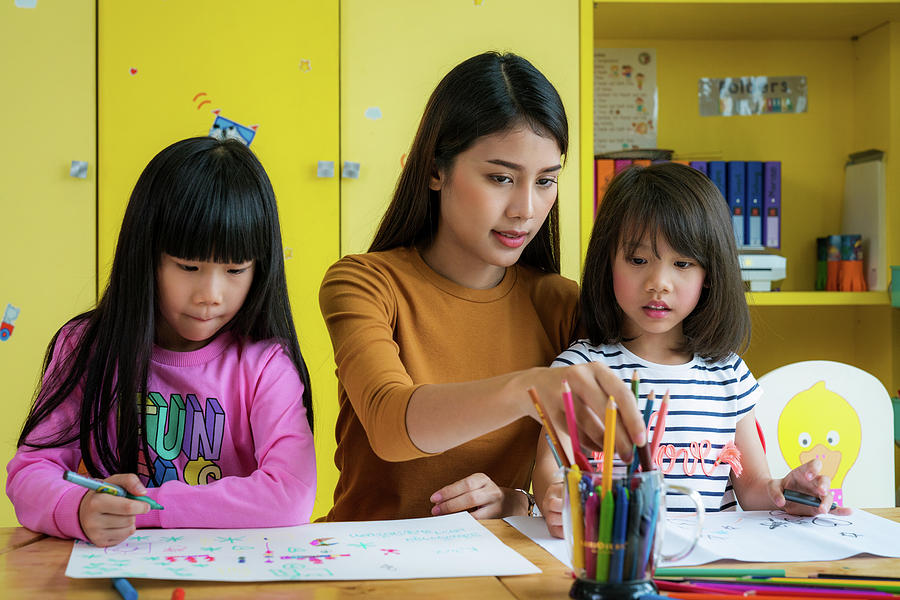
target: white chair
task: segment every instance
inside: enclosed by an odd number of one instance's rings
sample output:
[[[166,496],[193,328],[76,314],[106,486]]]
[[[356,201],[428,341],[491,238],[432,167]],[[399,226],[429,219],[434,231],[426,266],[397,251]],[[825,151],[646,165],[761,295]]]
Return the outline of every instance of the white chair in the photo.
[[[759,383],[764,393],[756,408],[757,421],[765,438],[767,460],[773,477],[782,477],[792,469],[816,457],[822,460],[824,473],[830,475],[839,505],[861,508],[893,507],[895,503],[894,476],[893,417],[890,396],[880,381],[871,374],[850,365],[831,361],[804,361],[783,366],[760,377]]]

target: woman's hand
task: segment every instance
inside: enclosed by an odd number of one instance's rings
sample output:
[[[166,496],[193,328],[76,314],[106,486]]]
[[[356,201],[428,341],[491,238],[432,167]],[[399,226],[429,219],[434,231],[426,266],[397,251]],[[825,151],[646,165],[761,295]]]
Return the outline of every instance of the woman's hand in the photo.
[[[561,434],[568,432],[562,396],[563,380],[567,381],[572,391],[576,422],[579,426],[580,442],[590,450],[603,450],[605,409],[610,396],[614,396],[617,409],[616,446],[617,454],[626,463],[632,459],[632,444],[643,446],[647,441],[646,428],[635,398],[628,387],[617,374],[600,362],[589,363],[557,368],[537,368],[524,372],[525,389],[534,386],[557,432]],[[531,410],[532,417],[538,418],[536,410]],[[522,401],[529,401],[526,394]]]
[[[135,532],[135,515],[148,513],[150,506],[144,502],[110,494],[88,491],[82,498],[78,511],[81,528],[87,538],[96,546],[103,547],[115,545],[123,541]],[[116,474],[105,479],[104,481],[120,486],[133,495],[146,495],[146,489],[135,474]]]
[[[563,482],[555,482],[548,487],[543,497],[538,501],[538,505],[544,518],[549,531],[552,536],[559,538],[563,538],[562,512],[563,502]]]
[[[830,479],[821,474],[822,462],[818,459],[814,459],[790,471],[782,480],[770,480],[768,488],[770,497],[776,506],[791,514],[813,516],[819,514],[829,513],[839,515],[848,515],[852,512],[850,508],[840,507],[830,510],[834,498],[830,490]],[[783,493],[786,488],[792,490],[822,498],[820,506],[814,507],[786,500]]]
[[[435,505],[432,510],[432,515],[446,514],[464,511],[468,511],[477,519],[499,518],[512,515],[524,515],[527,511],[528,501],[524,494],[511,488],[502,488],[496,485],[491,478],[482,473],[476,473],[440,489],[429,498]]]

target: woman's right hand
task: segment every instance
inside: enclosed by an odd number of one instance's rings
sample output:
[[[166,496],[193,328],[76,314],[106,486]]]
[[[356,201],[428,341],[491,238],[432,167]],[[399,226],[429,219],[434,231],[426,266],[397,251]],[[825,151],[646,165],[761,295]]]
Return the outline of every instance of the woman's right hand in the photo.
[[[603,450],[605,409],[610,396],[614,397],[617,409],[616,448],[619,457],[627,463],[632,457],[632,444],[642,446],[647,442],[646,427],[632,392],[619,376],[604,364],[597,362],[554,368],[541,367],[522,372],[524,378],[519,385],[523,385],[521,401],[529,403],[531,416],[538,420],[538,416],[525,391],[529,386],[534,386],[557,432],[568,433],[562,394],[563,388],[562,381],[566,379],[572,391],[575,417],[579,429],[581,443],[590,450]]]
[[[122,542],[135,532],[135,515],[148,513],[150,506],[144,502],[123,497],[89,490],[82,498],[78,513],[82,530],[90,542],[99,547],[111,546]],[[119,486],[134,495],[146,495],[146,489],[135,474],[115,474],[103,480]]]

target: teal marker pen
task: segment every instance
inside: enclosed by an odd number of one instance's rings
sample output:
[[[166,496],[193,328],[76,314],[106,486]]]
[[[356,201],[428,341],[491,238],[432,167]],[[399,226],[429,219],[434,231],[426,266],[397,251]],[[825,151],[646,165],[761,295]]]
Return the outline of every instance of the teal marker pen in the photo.
[[[63,479],[99,493],[104,493],[127,498],[144,502],[150,505],[151,509],[164,510],[163,506],[159,504],[148,496],[138,496],[128,493],[120,486],[106,482],[84,477],[72,471],[66,471],[63,476]]]

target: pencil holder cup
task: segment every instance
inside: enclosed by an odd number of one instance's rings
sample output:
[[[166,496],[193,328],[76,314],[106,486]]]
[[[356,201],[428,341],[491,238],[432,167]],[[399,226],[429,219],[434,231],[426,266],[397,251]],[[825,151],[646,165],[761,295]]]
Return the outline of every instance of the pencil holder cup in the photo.
[[[704,509],[700,495],[694,490],[665,482],[660,470],[636,473],[630,478],[613,478],[607,492],[603,494],[602,474],[598,472],[585,473],[574,467],[562,469],[564,478],[563,529],[576,579],[569,593],[570,597],[578,600],[623,599],[636,599],[645,594],[658,592],[651,578],[659,559],[678,560],[691,552],[699,539],[702,528]],[[668,491],[687,495],[696,507],[696,525],[691,542],[680,552],[664,556],[661,551],[665,526],[666,509],[665,498]]]

